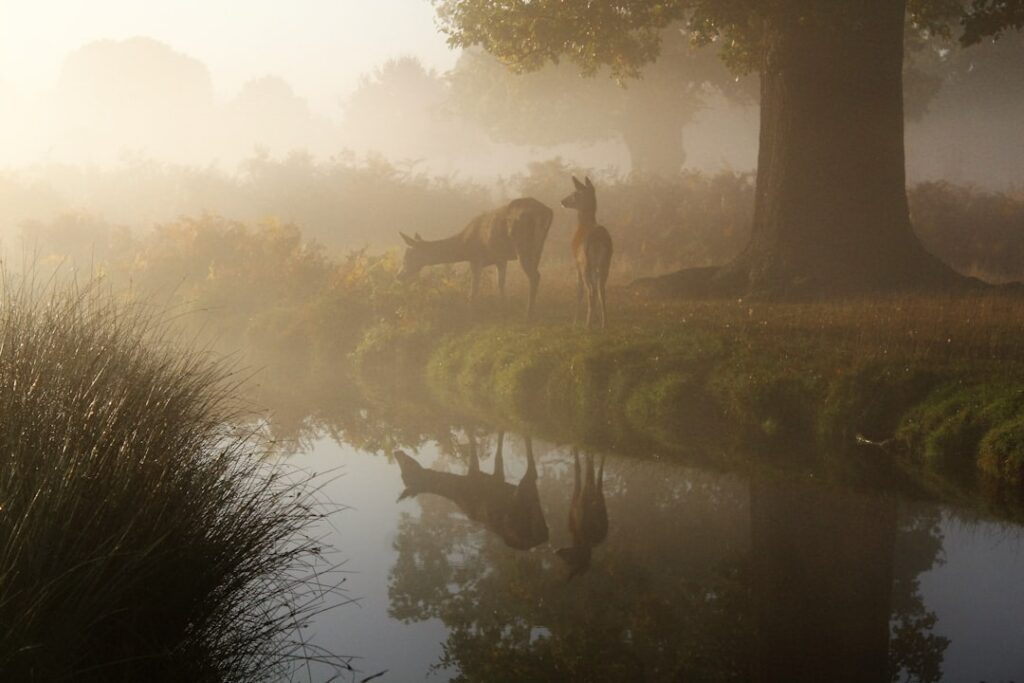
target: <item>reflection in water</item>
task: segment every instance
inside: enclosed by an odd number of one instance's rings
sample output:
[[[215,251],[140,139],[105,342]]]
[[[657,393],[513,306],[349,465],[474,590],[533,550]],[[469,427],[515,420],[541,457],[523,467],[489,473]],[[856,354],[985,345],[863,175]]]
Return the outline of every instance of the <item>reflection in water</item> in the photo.
[[[756,681],[823,681],[868,683],[895,680],[931,682],[941,680],[943,654],[949,641],[932,633],[936,616],[926,611],[920,598],[917,575],[935,565],[941,546],[937,524],[926,516],[905,514],[901,522],[897,501],[889,496],[860,494],[802,479],[758,477],[751,483],[752,587],[756,626]]]
[[[584,576],[567,584],[554,553],[516,553],[489,534],[482,534],[432,497],[420,498],[420,514],[403,516],[394,545],[398,553],[389,581],[390,614],[407,623],[438,619],[449,628],[439,666],[457,672],[456,681],[570,681],[747,680],[751,639],[745,564],[749,549],[749,527],[745,488],[710,476],[669,476],[677,469],[650,462],[623,461],[597,475],[592,458],[586,457],[579,470],[558,451],[547,451],[533,466],[540,471],[536,483],[543,511],[549,519],[569,519],[573,501],[565,492],[579,490],[581,501],[588,468],[594,493],[600,478],[608,516],[615,521],[602,548],[601,560]],[[554,534],[554,545],[576,546],[576,538]]]
[[[585,477],[581,483],[581,470],[578,449],[573,448],[574,476],[573,494],[569,514],[569,528],[573,545],[558,549],[557,554],[568,564],[571,578],[587,571],[590,566],[592,549],[604,541],[608,532],[608,519],[603,490],[605,455],[601,456],[599,471],[595,479],[593,455],[589,453],[584,454],[586,472]]]
[[[757,627],[757,681],[843,681],[871,683],[890,680],[888,650],[894,547],[898,516],[894,499],[869,498],[801,481],[758,478],[751,485],[751,506],[753,553],[752,573]]]
[[[493,475],[481,473],[475,438],[471,438],[469,444],[469,472],[465,475],[457,475],[425,468],[401,450],[395,452],[405,488],[398,500],[424,493],[431,493],[452,500],[471,519],[482,524],[498,536],[512,549],[527,550],[548,541],[548,529],[540,504],[537,488],[537,473],[531,439],[525,438],[527,470],[517,486],[505,482],[503,452],[504,432],[498,434]]]
[[[405,454],[397,455],[409,494],[431,491],[455,502],[464,514],[502,539],[500,547],[446,510],[422,499],[420,516],[403,516],[395,543],[398,555],[388,584],[392,616],[409,623],[439,618],[449,630],[439,665],[466,681],[938,681],[944,652],[948,641],[932,633],[936,618],[923,608],[917,576],[934,565],[941,546],[935,521],[902,511],[894,499],[832,488],[809,480],[763,477],[750,482],[649,461],[619,460],[607,479],[603,461],[572,451],[571,465],[557,450],[544,455],[539,473],[531,439],[524,439],[526,473],[517,487],[504,482],[503,436],[499,435],[494,476],[480,473],[475,450],[470,450],[470,473],[461,476],[424,469]],[[508,548],[533,548],[547,539],[544,517],[570,520],[568,543],[557,553],[581,579],[567,584],[551,553],[510,553]],[[606,539],[600,563],[590,567],[591,550]],[[608,517],[616,521],[609,534]]]

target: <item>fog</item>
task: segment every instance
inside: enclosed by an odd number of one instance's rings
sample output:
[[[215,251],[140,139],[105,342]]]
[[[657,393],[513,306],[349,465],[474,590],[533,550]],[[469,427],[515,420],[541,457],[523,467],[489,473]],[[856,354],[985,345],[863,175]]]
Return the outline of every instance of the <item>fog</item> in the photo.
[[[291,17],[269,4],[256,4],[246,16],[233,17],[232,35],[217,35],[216,8],[188,4],[162,22],[113,2],[88,11],[71,3],[60,13],[6,7],[2,14],[6,46],[0,56],[0,164],[7,183],[23,187],[3,213],[6,233],[25,219],[47,219],[47,212],[34,210],[31,195],[59,196],[62,209],[83,210],[143,228],[148,220],[209,209],[225,211],[224,202],[184,204],[173,197],[148,197],[149,204],[169,204],[168,212],[109,211],[104,180],[83,180],[91,174],[131,173],[141,165],[220,174],[225,182],[245,176],[250,159],[288,160],[297,154],[315,164],[340,159],[378,159],[419,172],[480,183],[498,198],[510,177],[526,172],[529,163],[558,157],[571,166],[625,176],[632,171],[750,172],[756,166],[758,125],[756,78],[737,88],[707,85],[730,79],[704,73],[712,62],[687,55],[686,69],[651,67],[641,80],[620,86],[604,76],[583,80],[570,64],[521,77],[508,76],[493,58],[448,51],[432,23],[430,8],[398,0],[359,8],[356,3],[311,3]],[[1024,95],[1019,68],[1024,50],[1017,34],[994,46],[983,44],[966,57],[954,55],[932,79],[938,86],[907,123],[908,181],[943,179],[1004,192],[1024,185],[1024,140],[1018,123],[1024,118]],[[46,40],[27,41],[24,34],[51,22],[54,30]],[[670,64],[681,37],[669,34],[662,63]],[[407,40],[381,39],[400,24]],[[302,35],[289,28],[301,20]]]
[[[1020,680],[1024,554],[1024,35],[1009,3],[957,2],[875,3],[417,0],[177,1],[8,0],[0,3],[0,434],[6,452],[0,483],[0,624],[0,679],[9,680],[309,680],[765,681]],[[958,31],[1005,37],[962,49]]]
[[[150,36],[92,40],[61,54],[55,74],[40,69],[35,80],[15,82],[21,56],[7,54],[0,75],[0,165],[7,169],[62,163],[108,167],[131,158],[200,166],[214,164],[229,171],[258,149],[280,156],[299,149],[323,159],[347,150],[380,154],[392,160],[416,160],[433,171],[485,178],[521,170],[527,160],[561,155],[587,166],[630,171],[630,158],[619,133],[596,130],[582,136],[563,132],[564,144],[547,134],[540,144],[503,144],[452,107],[447,66],[424,48],[420,54],[389,44],[392,54],[360,73],[351,64],[339,63],[336,69],[316,68],[331,75],[330,84],[299,88],[278,72],[238,71],[233,80],[175,45]],[[1024,183],[1019,126],[1024,106],[1019,76],[992,74],[994,68],[1010,69],[1022,59],[1021,37],[1012,35],[996,47],[981,46],[965,60],[966,67],[949,75],[923,114],[908,123],[908,164],[911,180],[943,178],[1001,189]],[[678,115],[687,126],[682,140],[687,168],[711,172],[723,168],[750,170],[756,163],[757,111],[751,101],[738,103],[714,96],[704,98],[693,115]],[[620,88],[627,98],[646,85],[643,81]],[[427,22],[422,27],[425,39],[433,34]]]

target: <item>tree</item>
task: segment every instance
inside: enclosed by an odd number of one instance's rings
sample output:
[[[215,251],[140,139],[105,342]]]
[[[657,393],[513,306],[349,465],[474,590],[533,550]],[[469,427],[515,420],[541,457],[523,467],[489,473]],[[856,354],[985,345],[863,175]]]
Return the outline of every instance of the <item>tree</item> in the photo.
[[[565,56],[591,73],[604,64],[617,76],[635,76],[643,65],[659,57],[660,30],[675,21],[685,21],[697,43],[719,43],[725,62],[739,72],[756,69],[761,75],[761,122],[756,205],[750,244],[737,259],[725,267],[682,272],[656,282],[662,286],[715,293],[797,295],[950,285],[962,280],[923,249],[911,228],[905,187],[903,69],[906,21],[918,32],[950,35],[957,21],[963,26],[962,40],[969,43],[1023,25],[1016,0],[976,0],[966,6],[958,0],[629,0],[597,4],[584,0],[535,0],[529,3],[496,3],[485,0],[435,0],[441,25],[453,46],[480,45],[516,70],[531,70]]]
[[[485,139],[480,130],[469,130],[445,109],[448,99],[448,88],[444,79],[435,72],[424,67],[418,59],[410,56],[387,61],[372,73],[362,78],[358,87],[346,103],[343,125],[346,138],[355,149],[362,152],[372,151],[394,160],[418,160],[424,158],[449,158],[477,153]]]
[[[257,149],[263,149],[276,154],[287,154],[300,149],[314,149],[326,147],[337,132],[333,126],[313,115],[306,100],[296,94],[290,84],[279,76],[267,75],[246,82],[224,110],[224,130],[222,136],[228,143],[233,157],[241,158]]]
[[[732,78],[711,47],[695,48],[678,25],[662,31],[660,59],[643,70],[642,78],[627,84],[600,77],[581,77],[578,68],[569,63],[556,64],[531,73],[512,73],[497,58],[479,49],[466,50],[449,76],[453,107],[469,119],[485,127],[495,140],[523,145],[552,145],[570,142],[588,143],[618,137],[628,149],[633,172],[670,176],[678,172],[686,158],[681,133],[692,122],[710,93],[723,92],[742,102],[754,99],[751,79]]]
[[[55,117],[63,136],[56,144],[58,153],[91,159],[115,158],[126,151],[147,150],[153,154],[177,160],[186,159],[199,148],[208,146],[208,123],[214,111],[213,89],[208,70],[204,64],[160,42],[146,38],[133,38],[121,41],[104,40],[90,43],[70,53],[63,63],[55,91]]]
[[[948,640],[934,633],[937,617],[923,603],[918,577],[933,567],[942,551],[941,532],[933,512],[899,513],[897,501],[824,484],[819,480],[764,473],[749,481],[642,461],[608,457],[603,487],[610,515],[608,539],[596,549],[592,567],[585,576],[566,582],[566,569],[553,557],[569,513],[573,478],[566,467],[555,466],[556,453],[542,454],[538,490],[552,538],[551,547],[515,552],[440,497],[418,496],[420,515],[403,514],[393,545],[399,554],[389,573],[390,616],[405,622],[440,619],[449,630],[439,664],[459,681],[843,681],[938,681]],[[505,464],[523,470],[514,438],[505,449]]]

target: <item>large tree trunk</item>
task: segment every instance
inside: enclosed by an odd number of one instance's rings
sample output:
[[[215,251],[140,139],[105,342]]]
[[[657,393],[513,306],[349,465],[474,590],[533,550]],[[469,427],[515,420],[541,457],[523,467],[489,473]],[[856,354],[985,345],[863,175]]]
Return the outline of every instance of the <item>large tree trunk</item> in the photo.
[[[632,171],[664,177],[675,177],[681,169],[686,157],[682,139],[683,130],[692,121],[699,109],[700,95],[692,89],[686,93],[672,92],[658,84],[641,81],[631,87],[620,116],[619,125],[623,141],[629,151]]]
[[[952,271],[924,251],[911,229],[905,185],[902,73],[905,0],[861,0],[839,3],[799,0],[785,3],[766,20],[761,75],[761,124],[755,213],[751,242],[739,258],[708,281],[708,273],[680,273],[666,279],[675,290],[702,285],[711,293],[825,294],[936,285],[956,281]]]

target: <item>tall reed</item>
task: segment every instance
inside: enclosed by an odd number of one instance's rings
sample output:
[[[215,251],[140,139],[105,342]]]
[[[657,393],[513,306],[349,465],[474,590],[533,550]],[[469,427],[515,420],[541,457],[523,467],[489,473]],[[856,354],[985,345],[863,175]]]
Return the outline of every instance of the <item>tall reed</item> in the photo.
[[[185,350],[149,310],[119,303],[95,286],[42,285],[7,275],[0,286],[0,679],[14,681],[229,681],[262,679],[290,666],[305,652],[295,634],[318,603],[318,588],[308,581],[319,550],[305,532],[317,512],[309,485],[264,459],[259,440],[234,426],[233,375],[198,352]]]

